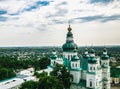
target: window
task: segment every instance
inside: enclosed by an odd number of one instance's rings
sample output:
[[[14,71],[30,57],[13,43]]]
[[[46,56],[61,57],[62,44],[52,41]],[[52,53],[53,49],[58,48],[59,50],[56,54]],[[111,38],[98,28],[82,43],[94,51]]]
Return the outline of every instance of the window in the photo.
[[[76,66],[77,68],[77,63]]]
[[[72,62],[72,67],[74,67],[74,64]]]
[[[90,87],[92,87],[92,82],[90,80]]]
[[[92,70],[92,67],[90,67],[90,70]]]

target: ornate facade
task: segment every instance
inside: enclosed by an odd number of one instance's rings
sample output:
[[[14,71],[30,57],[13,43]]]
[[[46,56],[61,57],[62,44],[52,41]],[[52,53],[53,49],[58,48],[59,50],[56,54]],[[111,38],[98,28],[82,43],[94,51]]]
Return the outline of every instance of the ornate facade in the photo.
[[[48,72],[52,71],[56,63],[65,65],[70,72],[73,76],[73,79],[71,89],[77,88],[78,89],[110,89],[110,71],[109,60],[109,56],[107,54],[107,50],[108,49],[104,48],[103,53],[101,57],[95,55],[95,50],[93,49],[89,50],[86,48],[82,57],[78,57],[78,52],[77,54],[78,47],[76,43],[75,45],[73,38],[72,29],[69,24],[67,36],[66,37],[66,41],[64,45],[63,43],[62,50],[63,48],[63,53],[62,57],[59,58],[57,55],[55,50],[54,49],[50,58],[51,59],[51,63],[48,67],[49,71]]]

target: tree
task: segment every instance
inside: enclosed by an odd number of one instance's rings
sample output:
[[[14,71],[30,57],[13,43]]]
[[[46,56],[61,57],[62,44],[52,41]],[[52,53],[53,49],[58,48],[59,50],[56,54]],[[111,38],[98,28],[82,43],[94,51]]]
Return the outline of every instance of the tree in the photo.
[[[48,74],[48,73],[43,71],[42,73],[35,72],[34,75],[38,78],[44,77],[49,75]]]
[[[62,81],[60,81],[57,77],[53,76],[43,76],[45,77],[41,77],[38,83],[38,89],[63,89],[63,85]]]
[[[47,68],[48,65],[50,65],[50,59],[48,57],[44,57],[39,60],[39,65],[40,69],[44,69]]]
[[[56,76],[60,81],[62,81],[65,89],[69,89],[71,85],[71,81],[73,78],[73,77],[70,73],[66,68],[64,65],[62,65],[56,64],[56,68],[55,66],[53,70],[51,73],[52,76]]]
[[[8,78],[8,69],[5,68],[1,68],[0,71],[0,80],[3,80]]]
[[[12,70],[14,69],[2,68],[0,70],[0,80],[2,80],[16,76],[15,72]]]
[[[37,82],[32,81],[28,81],[24,83],[23,83],[20,88],[21,89],[37,89]]]
[[[37,82],[32,81],[28,81],[22,84],[20,88],[21,89],[63,89],[63,85],[62,81],[60,81],[57,77],[49,75],[51,76],[48,76],[46,72],[44,72],[40,74],[39,74],[36,72],[37,75],[39,75],[39,81]]]

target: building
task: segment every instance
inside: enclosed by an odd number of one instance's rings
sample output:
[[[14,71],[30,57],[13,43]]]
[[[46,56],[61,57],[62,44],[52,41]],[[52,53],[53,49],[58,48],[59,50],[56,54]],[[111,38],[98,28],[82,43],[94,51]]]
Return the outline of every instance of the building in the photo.
[[[71,87],[71,89],[110,89],[110,71],[109,60],[109,56],[107,54],[107,50],[108,49],[104,48],[103,53],[101,57],[95,55],[95,51],[92,47],[91,51],[86,48],[82,57],[78,57],[78,53],[77,52],[78,48],[77,44],[74,43],[72,29],[69,24],[65,45],[64,43],[62,47],[63,50],[63,53],[62,57],[59,58],[57,55],[55,50],[54,49],[50,58],[51,59],[51,63],[48,67],[48,72],[52,71],[56,63],[60,64],[64,64],[73,76],[73,83]]]
[[[0,81],[0,89],[20,89],[18,88],[22,85],[21,84],[27,81],[34,80],[32,81],[36,81],[36,77],[33,76],[33,72],[30,71],[33,71],[33,68],[28,68],[28,69],[21,71],[20,71],[16,77],[12,78],[2,81]]]

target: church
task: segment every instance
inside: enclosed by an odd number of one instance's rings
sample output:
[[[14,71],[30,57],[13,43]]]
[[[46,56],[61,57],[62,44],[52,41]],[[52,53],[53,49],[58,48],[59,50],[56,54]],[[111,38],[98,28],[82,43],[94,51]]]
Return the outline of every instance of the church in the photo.
[[[62,53],[62,57],[59,58],[57,55],[55,50],[54,49],[50,57],[51,62],[49,66],[48,67],[48,72],[52,71],[56,63],[65,65],[70,72],[73,76],[73,79],[71,89],[110,89],[110,70],[109,61],[109,57],[107,53],[107,49],[105,48],[103,49],[103,53],[100,57],[95,55],[95,50],[93,48],[89,50],[86,48],[82,57],[78,57],[78,51],[77,53],[78,48],[77,44],[74,42],[73,37],[72,29],[69,24],[68,31],[66,37],[66,41],[63,45],[62,47],[63,51]]]

